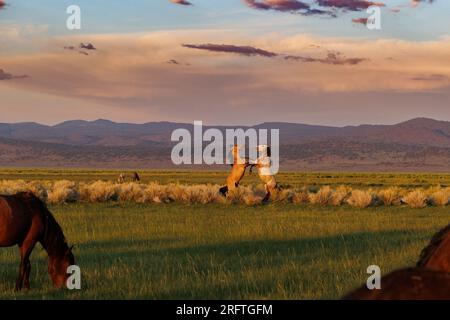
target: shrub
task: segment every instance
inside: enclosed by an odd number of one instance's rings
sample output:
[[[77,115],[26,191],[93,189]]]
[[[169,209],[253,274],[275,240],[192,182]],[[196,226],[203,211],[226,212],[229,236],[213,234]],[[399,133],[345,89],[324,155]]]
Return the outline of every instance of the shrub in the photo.
[[[351,193],[352,189],[349,187],[345,186],[341,186],[334,192],[333,193],[331,199],[330,204],[334,206],[339,206],[343,204],[347,199]]]
[[[390,206],[396,204],[400,202],[401,196],[400,189],[397,187],[393,187],[379,191],[377,195],[379,200],[381,201],[383,205],[388,206]]]
[[[411,192],[404,197],[403,201],[407,204],[412,208],[417,208],[417,209],[426,207],[427,203],[427,197],[425,193],[421,190],[416,190]]]
[[[332,200],[333,194],[333,190],[328,186],[326,186],[322,188],[316,193],[314,193],[310,194],[310,201],[312,204],[316,204],[324,206],[328,205]]]
[[[301,189],[301,190],[294,192],[294,193],[291,199],[292,203],[296,204],[300,204],[307,203],[310,201],[310,196],[308,192],[304,189]]]
[[[105,202],[118,199],[118,189],[117,185],[116,185],[111,182],[97,181],[90,184],[82,185],[80,188],[80,198],[85,201],[92,202]]]
[[[370,206],[372,204],[373,200],[373,196],[371,192],[370,191],[362,190],[356,190],[352,191],[350,196],[347,201],[351,206],[359,208],[366,208]]]
[[[450,202],[450,188],[444,188],[446,189],[441,189],[431,194],[431,200],[434,205],[439,206],[445,206],[449,204]]]
[[[80,195],[77,186],[74,182],[66,180],[60,180],[62,181],[57,181],[53,183],[52,188],[50,192],[48,192],[48,197],[47,201],[52,204],[59,204],[69,202],[75,202],[80,199]]]

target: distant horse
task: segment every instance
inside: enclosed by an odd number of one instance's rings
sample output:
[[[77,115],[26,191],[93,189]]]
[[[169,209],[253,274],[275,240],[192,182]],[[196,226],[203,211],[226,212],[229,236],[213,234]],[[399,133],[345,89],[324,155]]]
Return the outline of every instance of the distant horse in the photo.
[[[417,264],[417,267],[427,268],[428,269],[437,271],[450,272],[450,224],[435,234],[432,238],[428,246],[423,249],[421,253],[420,258]]]
[[[365,285],[344,297],[343,300],[450,300],[450,274],[445,272],[440,272],[419,268],[409,268],[395,271],[381,278],[381,289],[369,290]]]
[[[225,197],[230,190],[235,190],[238,186],[244,175],[247,167],[250,166],[248,158],[244,158],[240,157],[239,152],[239,147],[235,144],[232,149],[233,162],[231,171],[226,181],[226,186],[220,188],[220,193]]]
[[[72,253],[72,249],[67,245],[65,237],[61,228],[53,216],[42,201],[30,192],[24,192],[9,196],[0,196],[0,247],[19,246],[21,259],[18,276],[15,287],[16,290],[26,289],[30,289],[29,277],[31,268],[31,264],[29,258],[37,242],[39,242],[48,254],[48,271],[55,286],[58,288],[62,287],[68,279],[67,268],[71,265],[75,265],[75,259]]]
[[[118,178],[117,182],[121,184],[121,183],[125,183],[128,177],[128,175],[124,173],[121,173]],[[140,182],[140,177],[138,173],[136,172],[135,172],[130,176],[131,181],[136,182]]]

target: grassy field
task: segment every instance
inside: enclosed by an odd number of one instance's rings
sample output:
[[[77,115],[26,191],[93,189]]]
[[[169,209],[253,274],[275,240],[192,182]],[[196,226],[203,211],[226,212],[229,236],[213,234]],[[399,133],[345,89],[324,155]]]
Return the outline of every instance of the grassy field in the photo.
[[[0,248],[0,299],[307,299],[334,299],[367,280],[366,268],[373,264],[379,265],[383,273],[415,263],[421,250],[434,232],[450,222],[449,208],[430,207],[416,211],[406,207],[384,207],[357,209],[348,206],[322,207],[309,205],[275,204],[264,206],[219,205],[145,204],[98,204],[78,203],[51,207],[71,243],[75,244],[74,252],[82,272],[82,291],[53,290],[46,268],[46,255],[40,247],[33,253],[31,278],[32,288],[28,293],[15,293],[13,288],[19,262],[17,248]]]
[[[278,180],[283,187],[322,186],[333,186],[345,185],[356,188],[381,188],[395,186],[406,188],[415,188],[420,187],[427,188],[438,184],[444,187],[450,186],[450,174],[446,173],[312,173],[290,172],[280,172],[277,177]],[[60,180],[65,179],[73,181],[82,181],[86,182],[98,180],[103,180],[116,181],[121,171],[114,170],[58,169],[0,169],[0,180],[22,179],[25,180]],[[220,184],[225,182],[228,171],[168,171],[141,170],[139,173],[143,182],[148,182],[157,181],[163,184],[171,183],[192,184],[203,184],[207,183],[216,184]],[[252,175],[246,175],[241,184],[245,185],[259,183],[259,179],[255,173]]]
[[[0,248],[0,299],[337,299],[349,290],[365,282],[367,278],[366,268],[374,264],[380,266],[383,273],[402,267],[413,265],[432,234],[450,222],[449,208],[430,206],[417,210],[404,206],[378,206],[360,209],[346,205],[325,207],[312,204],[298,204],[279,202],[263,206],[211,203],[204,205],[173,202],[168,204],[119,202],[89,203],[81,201],[76,203],[51,205],[50,208],[62,226],[70,243],[75,245],[74,252],[82,272],[82,291],[54,290],[47,272],[46,255],[39,245],[32,255],[31,290],[26,293],[15,293],[13,289],[19,263],[18,248]],[[284,187],[345,186],[363,189],[379,189],[395,186],[406,188],[426,188],[438,185],[445,187],[450,186],[450,174],[309,173],[283,172],[276,177]],[[39,169],[0,169],[0,180],[51,181],[66,179],[77,182],[88,182],[98,180],[115,181],[120,171]],[[222,184],[227,172],[156,171],[140,171],[143,182],[194,184]],[[245,176],[244,185],[258,185],[257,176]]]

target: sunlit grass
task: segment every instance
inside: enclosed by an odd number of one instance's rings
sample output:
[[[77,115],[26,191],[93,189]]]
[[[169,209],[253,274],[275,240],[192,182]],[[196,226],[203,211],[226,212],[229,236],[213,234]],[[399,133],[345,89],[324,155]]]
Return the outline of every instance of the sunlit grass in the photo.
[[[62,226],[70,243],[75,244],[74,251],[83,276],[81,291],[53,290],[46,268],[45,254],[40,247],[32,255],[31,290],[27,293],[14,293],[13,288],[19,262],[17,248],[0,248],[0,298],[67,299],[293,299],[336,299],[352,288],[364,282],[367,277],[366,268],[373,264],[379,265],[384,274],[396,268],[414,264],[421,250],[435,231],[448,224],[450,216],[446,207],[428,207],[417,211],[406,207],[383,207],[356,209],[346,205],[325,207],[309,205],[279,203],[256,207],[243,205],[226,206],[218,204],[199,205],[165,204],[122,204],[114,203],[98,204],[79,203],[53,206],[51,209]]]

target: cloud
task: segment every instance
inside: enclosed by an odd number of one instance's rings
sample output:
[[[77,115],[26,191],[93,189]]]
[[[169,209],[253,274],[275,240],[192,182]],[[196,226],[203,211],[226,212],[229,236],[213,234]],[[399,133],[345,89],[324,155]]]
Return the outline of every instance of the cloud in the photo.
[[[410,0],[411,6],[413,7],[417,7],[420,3],[424,3],[426,2],[431,4],[435,1],[433,0]]]
[[[449,77],[445,75],[441,74],[432,74],[428,75],[422,75],[410,78],[412,79],[410,80],[417,81],[437,81],[442,82],[440,81],[445,81],[449,80]]]
[[[250,46],[241,46],[222,44],[213,44],[207,43],[209,44],[192,45],[194,44],[183,44],[182,46],[187,48],[205,50],[214,52],[233,53],[246,56],[259,56],[273,58],[279,55],[276,53]]]
[[[285,60],[291,60],[312,63],[319,63],[331,65],[356,65],[366,60],[365,58],[346,58],[339,52],[330,51],[326,57],[327,58],[316,58],[305,56],[287,54],[277,53],[250,46],[240,46],[219,44],[202,44],[200,45],[184,44],[182,46],[187,48],[198,49],[216,52],[229,53],[237,54],[247,56],[261,56],[271,58],[280,57],[284,57]],[[318,46],[312,46],[315,48]]]
[[[9,73],[7,73],[2,69],[0,69],[0,81],[5,80],[20,79],[25,78],[29,78],[27,77],[29,76],[25,75],[16,76]]]
[[[329,52],[326,58],[316,58],[304,56],[300,56],[290,55],[285,56],[285,60],[292,60],[299,61],[307,63],[319,63],[331,65],[356,65],[367,60],[368,59],[362,58],[347,58],[343,56],[340,52]]]
[[[186,0],[171,0],[172,3],[182,5],[188,6],[193,5],[192,3]]]
[[[91,43],[83,44],[85,43],[80,43],[80,49],[93,50],[97,50],[95,46]]]
[[[321,10],[322,9],[313,8],[307,3],[297,0],[243,0],[249,7],[260,10],[273,10],[277,11],[284,12],[298,13],[304,15],[326,15],[335,16],[332,12]]]
[[[369,18],[356,18],[352,19],[352,21],[353,23],[367,25],[368,19]]]
[[[384,7],[385,5],[384,3],[380,2],[376,2],[364,0],[316,0],[317,4],[323,7],[335,8],[338,9],[352,11],[359,11],[364,10],[371,6],[375,6]]]

